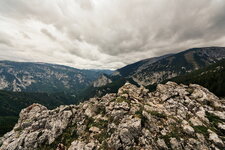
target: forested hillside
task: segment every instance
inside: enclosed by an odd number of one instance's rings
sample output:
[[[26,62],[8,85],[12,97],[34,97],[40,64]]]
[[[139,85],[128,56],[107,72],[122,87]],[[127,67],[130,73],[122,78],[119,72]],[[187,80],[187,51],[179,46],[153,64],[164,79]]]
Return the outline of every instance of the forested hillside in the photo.
[[[62,93],[49,94],[45,93],[30,93],[18,92],[0,91],[0,136],[6,132],[12,129],[12,128],[17,121],[17,120],[20,110],[34,103],[39,103],[45,106],[50,109],[56,108],[56,107],[60,105],[73,104],[79,103],[73,95]]]
[[[188,74],[171,79],[171,80],[176,82],[179,83],[188,84],[193,83],[201,85],[204,87],[205,87],[218,96],[223,97],[225,97],[225,60],[223,60],[219,62],[203,69],[198,70]]]
[[[222,60],[218,62],[202,69],[197,70],[190,73],[167,80],[166,80],[160,83],[165,83],[168,81],[173,81],[177,83],[188,84],[198,84],[204,87],[205,87],[215,94],[220,97],[225,97],[225,60]],[[155,90],[156,84],[148,86],[148,88],[152,91],[154,91]]]

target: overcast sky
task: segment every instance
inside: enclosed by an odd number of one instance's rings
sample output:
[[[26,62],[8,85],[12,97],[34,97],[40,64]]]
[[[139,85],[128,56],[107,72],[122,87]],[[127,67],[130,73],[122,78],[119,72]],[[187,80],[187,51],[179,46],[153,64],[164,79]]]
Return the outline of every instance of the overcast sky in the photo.
[[[181,51],[192,47],[221,46],[225,46],[225,0],[0,0],[0,60],[44,62],[62,64],[80,68],[116,69],[130,63],[143,59]]]

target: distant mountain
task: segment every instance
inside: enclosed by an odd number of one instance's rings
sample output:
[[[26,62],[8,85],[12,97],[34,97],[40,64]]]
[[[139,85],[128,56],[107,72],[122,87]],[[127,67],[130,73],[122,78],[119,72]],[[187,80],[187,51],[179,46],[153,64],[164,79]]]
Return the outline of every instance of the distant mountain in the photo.
[[[169,79],[186,73],[195,70],[205,67],[218,61],[224,58],[225,58],[225,47],[206,47],[204,48],[195,48],[191,49],[175,54],[171,54],[160,57],[153,58],[140,61],[136,63],[128,65],[122,68],[117,70],[117,75],[119,74],[124,77],[127,78],[131,78],[136,82],[141,85],[145,85],[145,86],[161,82],[167,79]]]
[[[8,131],[12,129],[18,118],[20,110],[34,103],[39,103],[46,106],[50,109],[56,108],[58,106],[68,104],[76,104],[83,100],[82,98],[78,97],[78,93],[89,86],[95,80],[102,74],[110,74],[113,72],[109,70],[82,70],[66,66],[43,63],[16,62],[8,61],[0,61],[0,126],[0,136]]]
[[[109,75],[111,75],[114,71],[114,70],[100,69],[89,69],[89,71],[91,71],[104,74]]]
[[[0,89],[11,91],[35,92],[52,92],[73,91],[77,91],[90,85],[93,81],[97,79],[100,74],[105,73],[109,73],[112,71],[104,70],[82,70],[74,68],[61,65],[58,65],[43,63],[17,62],[7,61],[0,61]]]
[[[179,83],[185,84],[189,84],[193,83],[198,84],[205,87],[215,94],[220,97],[225,97],[225,60],[222,60],[218,62],[202,69],[197,70],[187,74],[170,79],[162,82],[162,83],[166,83],[168,81],[173,81]]]
[[[118,75],[119,74],[124,77],[131,76],[137,72],[144,69],[148,68],[149,65],[154,63],[162,59],[172,55],[173,54],[168,54],[166,55],[162,55],[164,56],[150,58],[139,61],[132,64],[130,64],[117,70],[116,71],[114,74],[114,75]]]
[[[115,93],[124,83],[129,82],[138,86],[142,85],[146,86],[151,89],[152,88],[154,89],[155,85],[164,81],[167,81],[172,78],[179,76],[184,75],[193,71],[203,68],[220,61],[221,59],[225,58],[225,47],[210,47],[206,48],[195,48],[191,49],[175,54],[170,54],[159,57],[152,58],[143,60],[126,66],[117,70],[111,75],[107,75],[104,80],[97,80],[98,84],[103,86],[91,86],[82,91],[77,95],[83,100],[96,96],[102,96],[107,93]],[[210,89],[212,89],[204,84],[198,83],[199,84],[205,86]],[[110,83],[106,84],[105,80],[106,81],[111,81]]]

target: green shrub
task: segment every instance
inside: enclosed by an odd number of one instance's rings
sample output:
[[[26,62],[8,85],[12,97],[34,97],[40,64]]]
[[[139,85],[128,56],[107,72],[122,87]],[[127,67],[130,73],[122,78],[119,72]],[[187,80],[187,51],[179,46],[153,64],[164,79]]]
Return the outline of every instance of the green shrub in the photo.
[[[135,116],[141,119],[141,125],[144,127],[147,121],[147,119],[144,115],[143,117],[142,111],[143,113],[143,108],[141,108],[141,109],[135,112]]]
[[[164,120],[167,116],[165,114],[155,111],[150,111],[150,114],[159,118],[164,118]]]
[[[101,105],[99,105],[98,107],[97,105],[96,114],[106,114],[106,111],[105,106]]]
[[[109,150],[111,148],[107,145],[109,144],[105,141],[103,141],[101,147],[98,149],[103,150]]]
[[[207,112],[206,111],[206,116],[210,122],[211,126],[210,129],[215,132],[219,135],[221,136],[225,136],[224,130],[223,132],[222,130],[218,128],[218,123],[222,123],[225,122],[225,119],[222,119],[215,115],[211,113]]]
[[[217,124],[221,122],[221,123],[224,122],[225,122],[225,120],[223,119],[221,119],[217,116],[211,113],[207,112],[206,111],[206,116],[210,122],[211,123],[216,126]]]
[[[207,129],[208,131],[208,128],[204,126],[193,126],[194,130],[198,133],[202,133],[203,135],[207,135],[208,134]]]
[[[92,127],[94,123],[94,119],[90,117],[87,117],[85,121],[85,124],[87,124],[87,126],[86,130],[88,130]]]
[[[131,102],[124,97],[120,96],[121,97],[117,97],[116,100],[117,103],[127,102],[129,104]]]
[[[92,118],[89,117],[86,119],[87,129],[88,130],[92,127],[94,126],[99,128],[103,129],[107,128],[108,122],[107,120],[98,120],[96,121]]]

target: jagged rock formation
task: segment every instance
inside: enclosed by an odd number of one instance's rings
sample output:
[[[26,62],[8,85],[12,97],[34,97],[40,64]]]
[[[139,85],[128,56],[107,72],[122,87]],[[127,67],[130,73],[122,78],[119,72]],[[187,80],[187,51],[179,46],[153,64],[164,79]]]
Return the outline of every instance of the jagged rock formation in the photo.
[[[103,74],[101,75],[100,76],[97,80],[96,79],[93,83],[93,87],[101,87],[106,85],[113,82],[112,81],[111,79],[107,77],[108,76]]]
[[[161,149],[188,150],[197,150],[224,149],[225,145],[225,101],[220,99],[206,89],[198,85],[192,84],[188,86],[184,85],[178,85],[172,81],[165,84],[159,84],[155,92],[150,92],[143,87],[139,88],[131,84],[127,83],[119,89],[118,94],[108,94],[100,98],[93,98],[86,102],[75,105],[61,106],[53,110],[49,110],[45,107],[38,104],[34,104],[29,107],[22,110],[20,114],[20,119],[12,131],[4,135],[1,140],[1,150],[22,150],[38,149],[42,150],[49,149],[56,149],[60,150],[64,149],[75,150],[112,149],[120,150],[139,149],[157,150]]]

